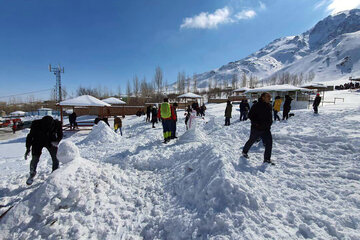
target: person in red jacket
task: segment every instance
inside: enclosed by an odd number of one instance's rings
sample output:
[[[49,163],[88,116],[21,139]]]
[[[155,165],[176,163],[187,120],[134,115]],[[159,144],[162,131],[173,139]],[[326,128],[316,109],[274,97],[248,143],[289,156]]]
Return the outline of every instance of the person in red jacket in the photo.
[[[176,119],[174,112],[170,105],[168,101],[168,98],[164,98],[164,102],[160,105],[158,112],[158,118],[161,119],[163,127],[163,131],[164,141],[163,143],[166,143],[170,141],[171,137],[171,123],[172,119]]]
[[[171,109],[172,114],[171,127],[171,139],[173,139],[177,138],[176,135],[176,131],[177,115],[176,109],[178,105],[176,102],[172,104]]]

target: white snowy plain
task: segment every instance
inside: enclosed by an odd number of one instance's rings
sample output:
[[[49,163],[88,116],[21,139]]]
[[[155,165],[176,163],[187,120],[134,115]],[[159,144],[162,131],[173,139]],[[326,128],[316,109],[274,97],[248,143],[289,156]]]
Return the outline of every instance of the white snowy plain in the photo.
[[[334,104],[325,104],[319,108],[319,115],[314,115],[312,109],[293,111],[295,116],[286,121],[276,122],[272,125],[273,143],[272,159],[277,165],[271,166],[262,164],[264,147],[261,142],[251,147],[249,160],[241,158],[241,150],[249,135],[250,121],[239,122],[238,106],[234,106],[231,126],[224,126],[224,104],[208,104],[205,119],[196,119],[196,129],[185,130],[183,111],[178,111],[178,139],[167,144],[162,144],[162,129],[160,123],[154,128],[141,117],[126,117],[123,121],[123,137],[116,133],[105,124],[100,123],[90,132],[81,131],[76,133],[65,132],[65,136],[59,147],[58,157],[61,161],[59,169],[51,174],[51,160],[48,152],[44,149],[38,167],[38,173],[32,186],[25,185],[30,160],[24,160],[26,130],[17,133],[16,138],[0,142],[0,214],[4,214],[0,221],[0,239],[306,239],[360,239],[360,92],[336,91],[325,93],[327,101],[336,97],[343,97],[345,102],[339,101]]]

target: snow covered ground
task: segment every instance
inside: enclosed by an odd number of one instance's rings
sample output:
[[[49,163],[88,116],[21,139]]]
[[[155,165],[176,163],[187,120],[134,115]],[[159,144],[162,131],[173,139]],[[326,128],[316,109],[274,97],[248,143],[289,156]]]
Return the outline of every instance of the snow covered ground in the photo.
[[[178,111],[178,140],[162,145],[162,130],[159,123],[155,129],[145,122],[144,117],[126,117],[123,122],[123,136],[119,136],[104,124],[99,124],[90,132],[65,133],[65,137],[60,146],[58,155],[63,163],[58,170],[51,174],[51,160],[47,150],[43,152],[38,168],[38,175],[31,187],[25,185],[30,160],[24,160],[26,130],[17,133],[17,138],[0,142],[0,215],[12,207],[0,220],[0,239],[302,239],[306,238],[321,239],[360,239],[360,93],[345,91],[326,92],[327,101],[336,97],[344,97],[344,102],[336,100],[336,104],[326,104],[319,108],[319,115],[314,115],[311,109],[294,111],[295,116],[286,121],[273,123],[272,130],[274,141],[272,158],[276,166],[262,165],[264,147],[260,143],[254,145],[249,153],[249,161],[240,157],[242,147],[249,136],[250,122],[239,122],[238,106],[234,106],[231,126],[224,127],[224,104],[208,105],[205,119],[197,119],[196,129],[185,131],[183,111]]]

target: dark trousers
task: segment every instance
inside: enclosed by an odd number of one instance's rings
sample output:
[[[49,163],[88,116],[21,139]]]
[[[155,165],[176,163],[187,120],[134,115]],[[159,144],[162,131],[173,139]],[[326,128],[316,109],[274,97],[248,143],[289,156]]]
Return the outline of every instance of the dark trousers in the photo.
[[[70,129],[75,129],[76,126],[77,128],[77,122],[75,121],[71,121],[70,124]]]
[[[315,113],[317,114],[318,112],[318,106],[313,105],[315,106],[313,106],[314,112]]]
[[[225,117],[225,126],[229,126],[230,124],[230,117]]]
[[[261,138],[265,146],[264,159],[265,160],[271,160],[272,144],[272,137],[270,129],[268,130],[259,130],[252,126],[251,125],[251,130],[249,139],[246,143],[243,148],[243,152],[245,153],[249,153],[248,152],[253,144],[254,144],[259,137]]]
[[[240,121],[245,121],[246,120],[246,116],[245,113],[247,112],[243,111],[240,111]]]
[[[56,170],[59,166],[59,162],[56,156],[58,148],[51,145],[46,147],[50,154],[52,159],[52,171]],[[32,176],[32,177],[36,175],[36,171],[38,163],[39,162],[42,149],[41,147],[40,152],[40,154],[33,155],[35,154],[33,152],[32,155],[32,159],[30,163],[30,176]]]
[[[289,117],[289,115],[290,109],[284,109],[283,112],[283,120],[287,120]]]
[[[174,120],[170,120],[170,124],[171,134],[171,138],[175,138],[176,134],[176,121]]]
[[[163,129],[164,139],[170,138],[171,136],[171,121],[173,120],[167,119],[162,119],[162,123]]]
[[[280,121],[280,117],[278,115],[278,111],[274,110],[273,109],[274,115],[274,121],[278,120],[279,121]]]

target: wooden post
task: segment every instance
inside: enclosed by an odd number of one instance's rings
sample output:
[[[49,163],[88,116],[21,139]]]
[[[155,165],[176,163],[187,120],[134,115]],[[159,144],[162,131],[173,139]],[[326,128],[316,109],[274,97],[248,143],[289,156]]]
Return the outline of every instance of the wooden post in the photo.
[[[60,104],[60,109],[61,123],[63,127],[63,114],[62,107]]]

